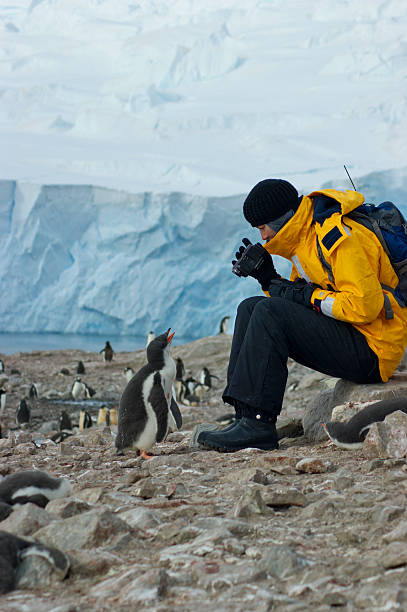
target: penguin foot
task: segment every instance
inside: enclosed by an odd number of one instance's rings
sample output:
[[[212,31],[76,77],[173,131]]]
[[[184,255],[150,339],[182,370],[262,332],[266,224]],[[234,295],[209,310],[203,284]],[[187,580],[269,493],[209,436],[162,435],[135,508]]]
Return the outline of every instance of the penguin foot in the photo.
[[[141,451],[140,454],[140,456],[144,459],[149,459],[153,457],[155,455],[151,454],[150,454],[145,451]]]

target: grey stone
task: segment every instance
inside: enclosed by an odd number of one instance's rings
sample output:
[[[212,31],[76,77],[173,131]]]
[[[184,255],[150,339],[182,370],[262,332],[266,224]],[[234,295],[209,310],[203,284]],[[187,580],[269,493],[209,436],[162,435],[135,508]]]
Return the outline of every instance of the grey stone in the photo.
[[[307,502],[306,496],[296,488],[289,487],[289,488],[279,490],[272,487],[267,487],[262,494],[265,505],[273,507],[290,506],[305,506]]]
[[[126,510],[118,513],[119,518],[125,522],[133,528],[144,529],[152,529],[157,527],[161,522],[157,515],[153,511],[142,507],[138,507],[140,508],[135,508]]]
[[[261,492],[258,487],[253,487],[244,493],[237,502],[233,510],[233,517],[243,517],[247,518],[253,515],[260,514],[266,514],[270,511],[263,498]]]
[[[311,565],[311,561],[299,555],[289,547],[285,545],[274,545],[265,554],[263,558],[264,567],[271,576],[280,579],[286,579],[302,571]]]
[[[52,500],[47,504],[46,509],[47,511],[60,518],[68,518],[84,512],[88,511],[92,509],[92,505],[87,503],[81,499],[71,498],[64,498]]]
[[[334,390],[324,390],[315,397],[307,407],[304,412],[302,423],[303,423],[304,434],[309,442],[320,442],[327,439],[327,435],[321,424],[330,420],[333,407],[333,398]]]
[[[88,548],[92,546],[103,546],[108,544],[117,537],[129,532],[131,528],[115,514],[103,508],[86,512],[66,519],[53,521],[52,523],[36,532],[33,536],[45,544],[59,548],[64,551],[77,550],[81,548]]]
[[[13,511],[1,524],[1,529],[19,536],[31,535],[39,529],[51,523],[55,518],[46,510],[32,503],[28,503],[18,507],[14,507]]]

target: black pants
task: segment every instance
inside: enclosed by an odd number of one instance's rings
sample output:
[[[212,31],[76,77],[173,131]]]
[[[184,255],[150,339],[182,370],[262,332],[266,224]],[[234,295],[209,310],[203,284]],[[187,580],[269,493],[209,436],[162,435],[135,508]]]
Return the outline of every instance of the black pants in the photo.
[[[276,415],[280,413],[287,380],[287,361],[288,357],[305,366],[334,377],[342,378],[358,383],[374,383],[381,382],[377,356],[369,347],[363,335],[350,324],[333,319],[306,307],[281,298],[269,298],[257,296],[244,300],[238,307],[227,375],[227,385],[223,394],[223,401],[233,405],[233,400],[239,400],[269,415]]]

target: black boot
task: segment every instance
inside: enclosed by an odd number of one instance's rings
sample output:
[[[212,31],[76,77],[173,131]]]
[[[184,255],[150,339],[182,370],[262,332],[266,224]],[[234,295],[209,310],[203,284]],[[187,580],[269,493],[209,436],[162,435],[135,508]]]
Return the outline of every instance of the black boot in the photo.
[[[235,409],[235,416],[233,422],[226,426],[220,430],[216,431],[216,433],[223,433],[230,430],[235,427],[240,420],[242,418],[243,414],[242,404],[237,400],[233,400],[233,405]]]
[[[273,450],[278,448],[278,439],[275,424],[276,420],[276,416],[268,416],[263,413],[256,412],[254,408],[247,407],[243,412],[242,418],[224,430],[216,431],[204,431],[199,434],[197,442],[206,448],[214,449],[223,452],[231,452],[247,448],[256,448],[264,450]]]

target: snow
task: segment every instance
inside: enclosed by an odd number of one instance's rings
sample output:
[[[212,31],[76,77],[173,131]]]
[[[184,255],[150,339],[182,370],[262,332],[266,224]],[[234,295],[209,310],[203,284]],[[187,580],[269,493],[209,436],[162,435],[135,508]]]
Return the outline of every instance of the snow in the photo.
[[[343,168],[345,162],[357,186],[372,201],[392,199],[402,207],[406,203],[407,115],[407,12],[403,0],[257,0],[206,0],[204,4],[195,0],[15,0],[0,4],[0,186],[0,279],[4,288],[0,305],[0,331],[145,334],[148,329],[178,327],[177,333],[193,337],[215,333],[222,315],[234,315],[238,301],[259,291],[256,281],[239,279],[230,274],[232,256],[243,235],[258,241],[258,235],[246,225],[241,212],[244,196],[260,179],[272,176],[290,180],[304,193],[324,185],[351,188]],[[287,263],[279,261],[280,272],[288,273]]]

